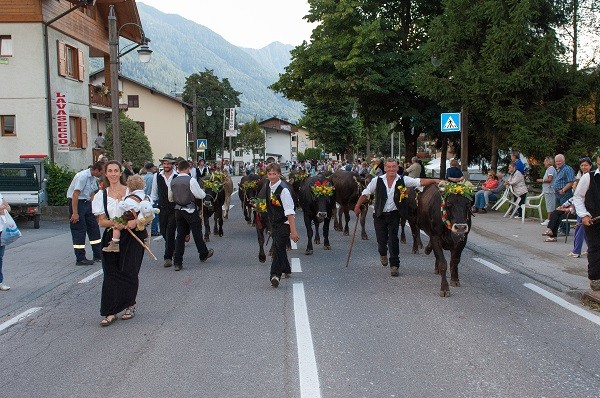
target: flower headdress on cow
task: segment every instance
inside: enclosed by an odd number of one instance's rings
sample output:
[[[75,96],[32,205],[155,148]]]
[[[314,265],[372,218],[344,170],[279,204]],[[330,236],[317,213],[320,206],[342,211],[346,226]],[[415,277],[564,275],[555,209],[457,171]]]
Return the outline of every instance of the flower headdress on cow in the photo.
[[[222,185],[219,181],[215,180],[204,180],[203,183],[203,188],[209,190],[213,190],[211,191],[217,192],[219,191]]]
[[[252,189],[257,189],[258,187],[258,180],[249,180],[247,181],[246,181],[240,185],[240,189],[246,191]]]
[[[319,196],[328,196],[328,197],[333,195],[335,188],[330,184],[328,180],[323,180],[325,181],[315,181],[312,187],[311,188],[313,194],[318,197]]]
[[[442,181],[438,185],[443,198],[446,199],[448,195],[452,194],[461,195],[466,197],[470,200],[473,200],[474,196],[474,188],[473,184],[469,181],[454,182],[450,182]]]

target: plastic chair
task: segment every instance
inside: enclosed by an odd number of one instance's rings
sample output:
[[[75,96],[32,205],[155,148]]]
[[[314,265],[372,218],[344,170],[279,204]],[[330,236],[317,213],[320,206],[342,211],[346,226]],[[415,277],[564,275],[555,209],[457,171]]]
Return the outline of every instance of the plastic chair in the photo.
[[[542,207],[543,192],[539,195],[526,197],[525,203],[521,204],[522,214],[522,223],[524,223],[526,209],[537,209],[540,221],[544,221],[542,214],[541,205]]]
[[[509,207],[505,213],[503,217],[505,217],[510,214],[510,218],[514,217],[521,205],[521,199],[520,197],[515,195],[512,186],[508,186],[509,193],[508,197],[506,201],[510,204]]]
[[[493,210],[499,210],[500,207],[507,201],[508,201],[508,197],[510,192],[508,185],[507,187],[503,192],[496,202],[491,208]]]

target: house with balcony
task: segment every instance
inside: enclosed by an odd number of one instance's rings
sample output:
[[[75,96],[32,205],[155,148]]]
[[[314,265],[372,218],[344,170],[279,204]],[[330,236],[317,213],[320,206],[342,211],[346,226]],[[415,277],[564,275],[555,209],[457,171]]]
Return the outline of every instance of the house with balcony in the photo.
[[[297,136],[298,127],[286,120],[274,117],[273,117],[260,122],[259,125],[265,132],[265,160],[268,162],[275,162],[284,163],[290,160],[294,160],[294,155],[292,149],[295,145],[292,140],[292,136]]]
[[[105,130],[104,118],[111,110],[108,89],[101,87],[91,87],[89,80],[90,57],[104,58],[105,71],[109,69],[109,48],[108,25],[109,6],[113,3],[120,36],[137,43],[143,43],[143,34],[135,0],[106,1],[78,0],[0,0],[0,78],[2,82],[0,93],[0,162],[18,162],[21,154],[46,154],[57,163],[75,170],[83,169],[93,162],[92,147],[98,132]],[[111,82],[107,71],[104,82]]]
[[[120,94],[119,101],[119,108],[130,118],[138,123],[148,138],[152,149],[155,164],[167,153],[186,158],[188,151],[188,124],[186,109],[191,109],[193,105],[183,102],[180,98],[167,94],[128,77],[120,75],[118,85]],[[90,82],[93,87],[106,87],[104,70],[99,70],[90,75]]]

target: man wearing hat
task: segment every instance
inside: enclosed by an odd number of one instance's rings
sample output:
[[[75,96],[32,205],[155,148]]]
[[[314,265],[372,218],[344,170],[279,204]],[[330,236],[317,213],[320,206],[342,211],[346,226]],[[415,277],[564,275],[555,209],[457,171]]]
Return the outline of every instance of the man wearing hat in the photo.
[[[160,161],[164,169],[159,173],[154,175],[153,179],[151,195],[150,196],[153,202],[157,203],[160,210],[159,222],[160,232],[165,242],[164,261],[164,267],[169,267],[173,265],[173,257],[175,246],[176,223],[175,222],[175,204],[168,201],[168,189],[172,180],[177,175],[174,169],[176,161],[172,154],[167,153]]]

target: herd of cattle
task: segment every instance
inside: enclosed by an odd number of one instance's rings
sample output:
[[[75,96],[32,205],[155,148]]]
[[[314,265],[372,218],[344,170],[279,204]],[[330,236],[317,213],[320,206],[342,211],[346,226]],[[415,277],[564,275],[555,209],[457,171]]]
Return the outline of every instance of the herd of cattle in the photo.
[[[453,194],[445,195],[438,185],[429,185],[422,190],[409,188],[407,216],[401,217],[401,242],[406,244],[405,226],[408,221],[413,239],[412,253],[418,254],[421,247],[420,230],[429,236],[429,242],[425,248],[425,254],[435,253],[435,273],[441,275],[440,297],[449,296],[449,285],[446,277],[447,267],[444,250],[450,251],[450,285],[459,287],[458,267],[471,225],[471,200],[463,195]],[[313,243],[319,245],[321,241],[320,231],[322,231],[324,250],[330,250],[329,233],[330,220],[334,218],[334,229],[349,235],[350,214],[363,190],[373,177],[340,170],[332,173],[309,176],[301,172],[292,171],[286,181],[291,190],[296,206],[301,209],[307,234],[306,256],[313,253]],[[238,190],[245,221],[255,227],[259,246],[259,262],[266,262],[265,239],[269,229],[269,224],[265,210],[256,204],[266,200],[266,188],[268,181],[265,176],[251,174],[241,178]],[[210,238],[210,218],[214,216],[214,235],[223,236],[223,219],[227,217],[233,186],[231,178],[225,177],[214,183],[202,183],[206,196],[203,202],[204,239],[208,242]],[[316,185],[327,184],[334,187],[333,196],[315,195],[313,188]],[[364,206],[360,213],[361,239],[368,240],[364,225],[369,206]]]

